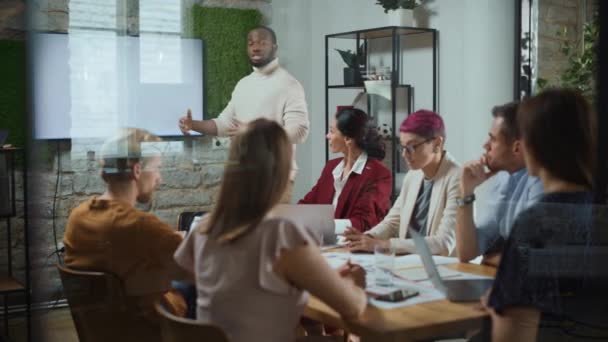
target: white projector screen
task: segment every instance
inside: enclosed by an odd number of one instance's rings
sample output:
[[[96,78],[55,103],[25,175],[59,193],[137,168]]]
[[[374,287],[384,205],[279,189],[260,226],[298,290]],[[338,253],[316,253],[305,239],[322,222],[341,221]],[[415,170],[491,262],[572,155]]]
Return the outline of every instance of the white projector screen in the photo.
[[[177,121],[191,107],[194,119],[202,119],[204,110],[203,45],[200,39],[184,39],[178,36],[151,34],[143,34],[138,37],[118,36],[115,32],[83,30],[72,31],[68,34],[32,33],[32,77],[34,125],[34,138],[43,139],[101,138],[113,135],[120,127],[134,127],[146,129],[159,136],[180,136]]]

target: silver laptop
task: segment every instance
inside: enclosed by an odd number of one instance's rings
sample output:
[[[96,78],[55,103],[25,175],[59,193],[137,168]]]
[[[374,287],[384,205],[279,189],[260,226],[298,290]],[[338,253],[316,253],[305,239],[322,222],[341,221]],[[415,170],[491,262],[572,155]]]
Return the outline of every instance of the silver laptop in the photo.
[[[424,267],[434,287],[441,292],[445,294],[450,301],[479,301],[481,296],[493,285],[493,279],[442,279],[432,257],[431,251],[423,237],[417,232],[410,230],[409,232],[415,243],[416,250],[420,257]]]
[[[297,224],[308,227],[316,233],[317,233],[319,238],[322,238],[323,245],[332,245],[336,243],[337,239],[336,240],[334,217],[334,209],[332,205],[308,204],[280,204],[273,209],[272,212],[276,216],[288,218]]]

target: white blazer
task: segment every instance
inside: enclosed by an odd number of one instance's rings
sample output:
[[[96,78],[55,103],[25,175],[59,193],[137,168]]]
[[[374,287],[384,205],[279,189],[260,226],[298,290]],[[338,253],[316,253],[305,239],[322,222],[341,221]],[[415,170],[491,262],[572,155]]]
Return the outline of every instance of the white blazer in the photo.
[[[432,180],[434,181],[431,193],[426,229],[427,235],[425,239],[432,253],[446,256],[455,254],[455,232],[457,205],[456,200],[459,196],[459,184],[461,169],[459,165],[446,151],[436,174]],[[417,253],[412,239],[406,239],[415,203],[424,178],[422,170],[408,171],[404,179],[399,196],[387,215],[381,222],[366,233],[376,238],[383,239],[390,239],[390,245],[398,253]]]

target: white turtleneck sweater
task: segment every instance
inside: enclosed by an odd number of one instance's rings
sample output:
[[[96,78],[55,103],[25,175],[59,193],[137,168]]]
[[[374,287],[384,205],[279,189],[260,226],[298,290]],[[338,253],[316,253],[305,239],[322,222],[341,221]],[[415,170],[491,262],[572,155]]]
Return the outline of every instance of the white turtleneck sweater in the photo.
[[[283,68],[278,64],[278,57],[262,68],[253,67],[253,72],[239,81],[233,91],[231,99],[227,106],[219,116],[214,120],[217,126],[218,136],[226,136],[226,130],[233,125],[234,120],[246,123],[259,118],[266,118],[280,123],[286,131],[290,141],[295,144],[304,142],[309,132],[309,122],[306,102],[303,88],[299,82]],[[291,179],[294,180],[297,169],[295,158],[295,145],[293,145],[293,157]]]

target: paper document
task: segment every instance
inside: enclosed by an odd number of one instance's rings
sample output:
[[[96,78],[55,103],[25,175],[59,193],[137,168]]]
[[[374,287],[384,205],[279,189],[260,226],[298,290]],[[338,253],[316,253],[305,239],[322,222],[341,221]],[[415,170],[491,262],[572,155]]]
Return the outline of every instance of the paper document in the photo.
[[[337,268],[345,263],[349,258],[353,264],[354,263],[360,264],[364,268],[368,267],[373,268],[374,264],[374,254],[362,253],[329,252],[324,252],[323,255],[331,266],[333,268]],[[394,269],[397,270],[409,268],[422,268],[422,263],[420,257],[416,254],[410,254],[396,257]],[[433,256],[433,259],[437,265],[454,264],[459,262],[457,258],[437,256]],[[338,245],[340,245],[340,240],[338,240]]]
[[[413,281],[420,281],[425,280],[429,278],[425,269],[423,268],[408,268],[406,269],[398,269],[393,272],[396,275],[401,278]],[[462,275],[462,273],[442,266],[438,267],[439,273],[442,278],[447,278],[458,277]]]
[[[419,255],[415,254],[409,254],[405,255],[399,256],[395,258],[395,269],[410,268],[423,267],[423,265]],[[436,265],[452,264],[459,263],[458,259],[454,257],[433,256],[433,259]]]
[[[395,267],[393,273],[393,286],[377,286],[374,279],[375,265],[373,254],[357,254],[341,252],[325,252],[323,255],[331,267],[336,269],[343,265],[350,259],[351,263],[358,264],[364,268],[366,272],[366,293],[371,294],[380,295],[389,293],[404,288],[413,289],[419,292],[419,295],[400,302],[395,303],[379,301],[372,298],[368,299],[370,304],[379,308],[389,309],[414,305],[437,300],[445,299],[445,295],[436,289],[434,287],[428,279],[428,275],[422,265],[420,257],[416,254],[395,257]],[[444,266],[438,267],[441,277],[451,279],[453,278],[466,279],[489,278],[473,274],[457,271]],[[437,256],[433,256],[434,262],[439,265],[454,264],[458,263],[457,258]]]
[[[360,265],[369,273],[370,270],[373,270],[374,264],[374,254],[356,254],[340,252],[324,252],[323,255],[331,267],[335,269],[343,265],[350,259],[351,263]]]

